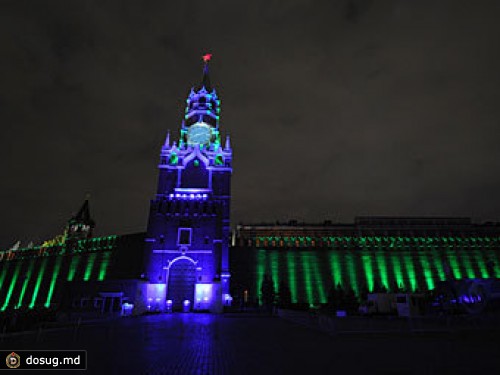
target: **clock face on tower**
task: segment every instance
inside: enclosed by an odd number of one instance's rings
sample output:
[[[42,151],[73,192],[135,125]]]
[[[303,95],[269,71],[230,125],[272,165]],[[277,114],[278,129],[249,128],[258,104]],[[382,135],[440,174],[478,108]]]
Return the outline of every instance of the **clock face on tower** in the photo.
[[[205,145],[209,143],[211,139],[212,135],[212,131],[210,126],[203,122],[199,122],[190,126],[187,133],[187,141],[188,145]]]

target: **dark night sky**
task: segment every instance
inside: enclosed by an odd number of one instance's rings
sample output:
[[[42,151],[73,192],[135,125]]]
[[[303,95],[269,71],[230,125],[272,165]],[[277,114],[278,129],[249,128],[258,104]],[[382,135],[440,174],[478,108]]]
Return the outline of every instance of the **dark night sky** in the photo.
[[[296,219],[308,221],[337,220],[349,222],[357,215],[450,215],[471,216],[478,220],[500,220],[500,21],[500,4],[496,1],[350,1],[345,0],[157,1],[48,1],[3,1],[0,13],[0,147],[1,173],[0,248],[12,245],[17,240],[38,242],[60,233],[66,220],[75,212],[89,191],[98,234],[127,233],[145,230],[150,200],[155,192],[159,151],[168,128],[177,136],[188,90],[201,79],[201,54],[212,51],[211,77],[222,100],[221,130],[230,133],[234,150],[232,223]]]

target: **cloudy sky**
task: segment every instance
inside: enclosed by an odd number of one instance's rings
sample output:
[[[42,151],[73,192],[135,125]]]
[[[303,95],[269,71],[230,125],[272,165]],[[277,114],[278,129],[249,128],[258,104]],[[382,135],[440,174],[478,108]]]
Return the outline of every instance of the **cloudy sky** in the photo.
[[[356,215],[450,215],[471,216],[478,220],[500,220],[500,4],[495,1],[256,0],[252,1],[86,1],[4,1],[0,15],[0,158],[1,173],[0,248],[19,240],[37,242],[58,234],[89,192],[98,234],[125,233],[145,230],[149,203],[155,192],[159,151],[168,129],[177,135],[188,89],[202,78],[201,54],[212,51],[211,78],[222,100],[221,130],[230,134],[234,151],[232,223],[285,220],[321,221],[328,219],[350,222]]]

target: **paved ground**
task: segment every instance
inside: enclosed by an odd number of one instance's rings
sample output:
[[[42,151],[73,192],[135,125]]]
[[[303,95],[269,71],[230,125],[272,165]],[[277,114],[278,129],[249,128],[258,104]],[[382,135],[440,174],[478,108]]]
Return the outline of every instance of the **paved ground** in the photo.
[[[500,373],[500,339],[496,333],[469,336],[445,335],[416,336],[408,335],[375,335],[332,336],[274,317],[246,314],[209,315],[205,314],[172,314],[118,319],[111,322],[80,326],[80,330],[69,329],[45,332],[38,336],[34,333],[13,337],[6,337],[0,345],[3,350],[38,349],[86,349],[88,353],[88,371],[69,373],[110,374],[316,374],[491,374]],[[61,370],[52,373],[57,374],[66,372]],[[39,374],[44,372],[36,371],[30,374]]]

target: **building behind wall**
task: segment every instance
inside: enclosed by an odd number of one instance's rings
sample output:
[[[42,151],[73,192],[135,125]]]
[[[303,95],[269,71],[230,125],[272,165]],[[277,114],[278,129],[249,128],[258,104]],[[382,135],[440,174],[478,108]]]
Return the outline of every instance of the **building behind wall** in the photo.
[[[231,251],[231,266],[234,283],[233,295],[241,296],[246,289],[246,298],[251,302],[259,301],[262,282],[266,273],[272,278],[276,292],[284,285],[290,289],[292,302],[316,305],[327,302],[329,288],[339,285],[346,289],[352,289],[356,295],[377,290],[397,291],[402,289],[413,292],[434,289],[436,282],[450,278],[483,278],[500,277],[500,224],[474,224],[467,218],[358,217],[353,224],[334,224],[330,222],[319,224],[310,224],[291,222],[284,224],[251,224],[238,225],[233,236],[234,245]]]

